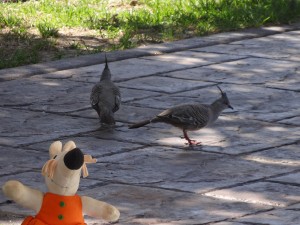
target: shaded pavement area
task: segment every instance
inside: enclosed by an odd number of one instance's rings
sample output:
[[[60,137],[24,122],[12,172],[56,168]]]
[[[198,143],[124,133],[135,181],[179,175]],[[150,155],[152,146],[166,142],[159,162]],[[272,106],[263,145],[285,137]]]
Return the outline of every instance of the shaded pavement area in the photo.
[[[140,224],[181,225],[244,225],[248,224],[295,225],[300,223],[300,41],[300,24],[291,26],[254,29],[213,35],[206,37],[190,39],[107,54],[114,81],[120,87],[122,95],[121,109],[116,113],[117,123],[115,129],[100,129],[96,112],[90,107],[89,100],[90,91],[103,70],[104,54],[98,54],[53,62],[4,70],[0,70],[0,185],[10,179],[17,179],[30,186],[45,190],[41,169],[48,158],[48,147],[54,140],[74,140],[84,153],[93,155],[99,161],[95,164],[88,165],[90,176],[81,180],[79,194],[86,195],[108,202],[118,207],[121,212],[119,224],[130,225]],[[163,124],[152,124],[139,129],[129,130],[128,125],[136,121],[150,118],[164,109],[179,104],[193,102],[210,103],[220,96],[217,84],[226,92],[234,110],[225,110],[213,126],[190,133],[190,138],[202,141],[202,146],[187,147],[179,129]],[[0,225],[20,224],[25,215],[34,213],[10,202],[0,193]],[[86,217],[87,224],[105,224],[105,222]]]

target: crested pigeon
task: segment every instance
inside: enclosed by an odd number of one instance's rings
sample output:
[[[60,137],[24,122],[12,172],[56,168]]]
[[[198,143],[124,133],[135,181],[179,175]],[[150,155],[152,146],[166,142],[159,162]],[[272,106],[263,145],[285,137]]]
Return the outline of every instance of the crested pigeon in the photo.
[[[134,124],[129,126],[129,130],[130,129],[138,128],[146,125],[150,123],[155,123],[160,122],[169,124],[181,129],[182,129],[184,137],[188,142],[187,144],[191,146],[200,144],[202,143],[190,139],[186,131],[195,131],[210,125],[216,120],[224,109],[229,108],[233,109],[227,97],[226,93],[223,92],[219,86],[217,86],[221,93],[221,97],[216,100],[211,104],[202,104],[198,103],[192,104],[184,104],[173,107],[165,110],[157,115],[153,118],[149,120],[145,120]]]
[[[93,109],[95,109],[99,117],[101,124],[112,125],[116,124],[115,123],[114,114],[119,109],[121,101],[121,96],[119,88],[112,82],[110,68],[109,70],[106,54],[105,56],[105,67],[102,73],[100,80],[92,89],[90,97],[90,102]]]

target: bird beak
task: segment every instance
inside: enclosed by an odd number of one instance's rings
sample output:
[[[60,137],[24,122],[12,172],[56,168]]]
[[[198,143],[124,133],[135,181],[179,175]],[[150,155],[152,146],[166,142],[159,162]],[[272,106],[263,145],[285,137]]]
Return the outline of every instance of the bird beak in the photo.
[[[228,105],[228,108],[231,108],[233,111],[234,108],[230,105]]]

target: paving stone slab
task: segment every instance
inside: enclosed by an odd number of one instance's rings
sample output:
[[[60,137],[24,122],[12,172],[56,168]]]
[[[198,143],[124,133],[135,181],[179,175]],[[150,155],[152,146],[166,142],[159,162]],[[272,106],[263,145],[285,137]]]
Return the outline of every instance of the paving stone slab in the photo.
[[[219,85],[227,95],[234,110],[226,109],[221,115],[231,114],[236,115],[242,119],[246,120],[251,119],[260,120],[270,122],[276,122],[280,120],[288,119],[296,117],[300,114],[300,101],[297,100],[300,98],[300,92],[282,90],[266,88],[258,86],[224,84]],[[180,104],[189,103],[199,103],[210,104],[215,100],[220,97],[220,91],[214,86],[201,89],[172,94],[173,95],[165,95],[158,97],[151,97],[146,99],[130,102],[131,105],[142,107],[155,108],[163,110]]]
[[[159,76],[152,76],[150,77],[138,78],[136,79],[123,82],[122,82],[118,84],[122,87],[131,88],[136,88],[142,90],[155,91],[165,93],[174,93],[182,91],[187,91],[193,89],[198,89],[207,87],[212,85],[212,83],[199,81],[192,81],[180,79],[163,77]]]
[[[133,123],[140,120],[144,120],[146,116],[146,118],[151,118],[155,115],[159,113],[161,110],[154,109],[150,108],[140,107],[131,106],[126,104],[121,104],[120,109],[114,114],[115,116],[115,120],[117,121],[117,125],[119,124],[118,122],[125,123]],[[78,111],[70,113],[68,114],[79,116],[79,117],[92,118],[96,121],[96,118],[98,118],[96,111],[91,109],[87,109],[87,110]]]
[[[250,154],[243,157],[246,161],[247,160],[273,165],[279,164],[289,166],[289,167],[300,168],[300,161],[299,157],[300,151],[300,146],[299,144],[295,144],[293,145],[288,145],[280,147],[276,147],[266,150]]]
[[[148,98],[140,100],[136,100],[129,103],[128,104],[128,105],[135,106],[141,108],[149,108],[158,109],[161,111],[172,107],[176,105],[185,104],[193,104],[198,102],[203,103],[205,102],[200,99],[195,98],[200,95],[201,94],[199,94],[192,96],[180,96],[180,94],[174,94],[170,95],[168,94],[164,94],[161,96]],[[196,90],[192,93],[202,93],[206,91],[203,91],[211,88],[209,88],[205,88],[197,90]],[[216,99],[212,99],[210,100],[214,100]],[[214,95],[217,96],[219,95]]]
[[[292,204],[300,202],[300,188],[292,185],[285,185],[277,183],[267,182],[258,182],[250,184],[244,185],[231,188],[218,190],[203,194],[207,196],[213,197],[217,199],[224,199],[243,202],[247,202],[249,203],[267,205],[277,207],[286,207]]]
[[[64,80],[65,81],[60,80],[50,81],[45,79],[41,79],[37,77],[33,78],[23,79],[4,82],[0,82],[1,94],[0,92],[1,100],[1,106],[20,106],[24,105],[24,106],[33,104],[38,102],[45,101],[51,101],[57,93],[63,93],[65,96],[69,89],[73,89],[78,88],[79,84],[75,82],[71,82]]]
[[[300,115],[298,116],[293,115],[291,118],[289,118],[278,121],[278,123],[288,124],[289,125],[300,126]]]
[[[120,224],[128,225],[141,224],[173,224],[175,225],[198,224],[221,220],[230,217],[235,217],[269,208],[268,206],[254,205],[223,200],[217,200],[189,193],[179,192],[145,187],[122,185],[116,185],[118,184],[92,189],[86,192],[86,195],[102,200],[107,201],[117,206],[121,210]]]
[[[126,88],[120,87],[122,86],[118,84],[121,94],[121,107],[125,105],[126,106],[128,101],[129,102],[131,101],[138,100],[153,97],[159,96],[162,94],[157,92],[156,92],[153,90],[148,91],[148,90],[135,89],[135,86],[131,88]]]
[[[299,68],[296,69],[298,70],[294,73],[288,75],[284,78],[279,80],[275,80],[266,84],[267,87],[276,88],[286,90],[300,91],[300,75]]]
[[[112,75],[112,79],[117,82],[125,80],[147,76],[155,74],[187,68],[196,66],[195,64],[191,64],[187,62],[183,64],[171,63],[167,61],[160,61],[152,60],[145,58],[135,58],[133,59],[129,59],[113,62],[109,62],[109,67],[111,71]],[[59,71],[54,73],[43,75],[42,77],[51,79],[56,77],[60,78],[64,77],[69,78],[76,81],[81,81],[94,83],[99,81],[102,71],[104,67],[104,64],[100,64],[82,68],[78,70],[71,70],[66,73],[63,71]],[[204,63],[200,61],[200,65]],[[205,63],[210,65],[211,63]]]
[[[67,116],[58,115],[41,112],[35,112],[17,109],[0,108],[1,112],[0,119],[1,128],[0,126],[0,143],[3,145],[15,146],[34,143],[49,140],[57,139],[62,136],[75,135],[83,132],[87,132],[95,130],[99,128],[99,124],[94,122],[94,120],[82,118]]]
[[[1,89],[3,90],[0,95],[1,99],[0,106],[20,107],[28,109],[50,112],[58,112],[63,113],[76,111],[88,108],[90,108],[90,93],[94,84],[88,83],[82,83],[61,79],[43,79],[37,76],[35,76],[27,79],[24,79],[20,82],[17,80],[0,83]],[[146,98],[152,96],[158,96],[160,93],[149,91],[124,88],[120,88],[122,96],[122,102],[123,102]]]
[[[42,79],[36,76],[29,78],[20,80],[16,80],[5,82],[1,82],[0,84],[2,92],[0,93],[1,99],[1,106],[12,106],[44,111],[50,111],[63,112],[75,110],[83,108],[89,107],[89,95],[93,85],[83,85],[77,82],[66,80],[56,80]]]
[[[99,64],[101,65],[96,65],[87,67],[83,67],[74,69],[59,71],[51,73],[44,74],[31,77],[32,78],[36,78],[43,79],[54,82],[56,80],[64,82],[65,80],[70,81],[76,81],[76,83],[74,83],[80,86],[89,86],[87,87],[91,89],[88,93],[89,94],[92,88],[94,84],[100,81],[100,77],[104,68],[104,64]],[[144,90],[139,91],[140,95],[137,95],[135,90],[133,89],[126,89],[126,91],[130,93],[128,94],[124,96],[122,94],[122,100],[124,101],[128,101],[133,99],[138,98],[144,97],[145,93],[149,93],[149,95],[158,94]],[[112,79],[118,86],[119,81],[116,79],[120,73],[114,73],[113,71],[113,67],[112,69],[109,62],[109,66],[112,74]],[[121,89],[121,93],[126,92]],[[122,70],[121,72],[120,70],[121,74],[122,76]]]
[[[248,224],[258,224],[279,225],[295,225],[299,224],[300,218],[299,209],[300,211],[300,204],[298,204],[289,207],[285,209],[281,209],[269,211],[267,212],[244,216],[244,217],[237,219],[238,222],[240,222]]]
[[[90,95],[92,88],[94,84],[86,83],[81,84],[77,82],[72,82],[65,80],[50,81],[46,79],[47,80],[43,80],[44,83],[48,82],[48,84],[52,83],[54,86],[54,83],[59,86],[62,85],[59,89],[46,86],[41,86],[39,82],[28,82],[21,84],[23,86],[16,85],[15,81],[8,82],[9,85],[5,86],[10,90],[7,94],[3,95],[2,105],[9,106],[15,106],[24,108],[32,110],[36,110],[48,112],[68,113],[72,112],[76,112],[81,110],[88,109],[94,112],[90,105]],[[122,104],[128,101],[137,100],[154,96],[160,95],[160,93],[155,92],[151,91],[130,89],[126,88],[120,88],[121,93],[122,97]],[[29,97],[24,101],[19,90],[23,89],[23,96]],[[40,93],[36,93],[39,95],[33,95],[32,91],[36,90],[38,89]],[[11,101],[13,97],[14,101]],[[25,90],[23,88],[24,86]]]
[[[151,60],[147,58],[134,58],[113,62],[109,62],[109,67],[111,71],[112,75],[112,79],[117,82],[119,81],[151,75],[175,70],[182,69],[195,66],[195,63],[191,64],[187,61],[181,64],[173,63],[168,62],[170,61],[155,60]],[[45,79],[60,80],[68,80],[93,83],[100,81],[99,80],[105,64],[98,64],[100,65],[95,65],[84,67],[58,71],[44,74],[36,75],[37,77]],[[212,61],[203,62],[203,60],[199,60],[199,65],[211,64]],[[223,55],[221,54],[213,54],[215,57]],[[190,52],[190,54],[197,54],[196,52]],[[234,58],[240,58],[235,56],[231,56]],[[207,55],[212,55],[211,53],[207,53]],[[205,56],[202,57],[205,59]]]
[[[281,59],[295,61],[300,61],[300,58],[297,51],[300,47],[300,43],[299,39],[300,31],[293,31],[280,34],[258,38],[233,42],[229,44],[223,44],[217,45],[201,48],[196,49],[196,51],[212,52],[219,53],[232,53],[243,56],[251,56],[268,58]]]
[[[47,112],[54,112],[67,113],[71,115],[76,115],[76,113],[81,111],[87,109],[96,113],[92,118],[98,118],[97,114],[90,104],[90,95],[93,85],[88,85],[84,84],[76,89],[71,90],[66,93],[56,93],[53,95],[53,99],[49,99],[45,102],[42,102],[38,104],[34,104],[28,107],[29,109],[38,110],[43,110]],[[149,91],[139,90],[124,88],[120,87],[121,97],[122,95],[121,103],[121,107],[128,101],[137,100],[147,98],[153,96],[159,96],[160,93]]]
[[[299,67],[299,62],[294,62],[279,60],[265,59],[250,57],[246,58],[217,64],[214,64],[202,67],[187,69],[183,71],[176,71],[165,74],[172,77],[181,78],[204,81],[217,82],[229,83],[236,84],[267,84],[276,81],[287,81],[290,79],[300,79],[293,77]],[[288,86],[284,87],[288,89]]]
[[[130,101],[135,100],[147,98],[152,96],[153,97],[160,95],[162,95],[160,93],[147,91],[130,89],[124,88],[120,88],[122,97],[122,103],[121,101],[120,109],[114,114],[115,116],[115,120],[118,122],[126,123],[131,122],[135,122],[136,120],[143,119],[141,118],[145,116],[149,116],[151,117],[156,114],[160,112],[159,110],[150,108],[142,108],[129,105],[126,101]],[[95,123],[99,122],[98,115],[96,111],[89,106],[87,109],[73,111],[67,113],[68,115],[81,117],[94,119]],[[55,106],[58,107],[60,106]]]
[[[121,141],[100,139],[101,137],[102,136],[97,137],[93,136],[83,137],[77,136],[74,136],[70,137],[57,139],[61,141],[64,145],[67,141],[72,140],[75,142],[76,146],[82,150],[84,154],[88,154],[93,156],[95,159],[100,158],[107,155],[115,154],[125,152],[136,149],[142,147],[141,145],[135,143],[119,142]],[[42,154],[48,157],[48,151],[49,147],[53,141],[46,141],[48,142],[43,142],[31,145],[28,146],[28,148],[41,152],[41,156]],[[113,129],[106,131],[109,132],[114,133],[115,131]],[[96,164],[91,164],[91,168],[92,167]]]
[[[129,123],[133,123],[135,122],[144,120],[146,118],[151,118],[160,113],[161,111],[161,110],[150,108],[130,106],[131,105],[123,105],[120,109],[115,115],[116,115],[116,120],[119,121]]]
[[[300,186],[300,172],[296,172],[298,173],[293,173],[286,175],[268,179],[269,181],[273,181],[283,183],[284,185],[284,183],[293,185]]]
[[[196,146],[192,149],[199,151],[217,152],[227,154],[243,154],[255,151],[294,143],[299,140],[300,127],[291,127],[283,125],[278,126],[278,125],[270,123],[266,123],[253,120],[242,120],[237,117],[229,116],[221,116],[217,122],[209,128],[205,128],[198,131],[189,132],[190,139],[191,138],[202,142],[202,146]],[[143,145],[154,145],[167,146],[180,148],[181,150],[190,150],[191,148],[185,145],[186,141],[180,137],[183,135],[181,130],[178,129],[165,124],[154,124],[156,125],[147,126],[137,129],[131,129],[129,130],[127,126],[117,127],[116,132],[112,133],[104,130],[98,130],[88,135],[97,136],[106,139],[112,139],[126,142],[142,144]]]
[[[17,173],[18,172],[26,170],[33,170],[31,169],[37,170],[41,168],[42,168],[43,164],[47,159],[48,161],[48,154],[39,154],[39,152],[32,151],[28,150],[25,148],[14,148],[6,146],[0,146],[1,157],[0,158],[0,176]]]
[[[253,180],[259,179],[294,170],[294,168],[283,165],[272,165],[250,161],[225,155],[205,153],[198,151],[180,151],[179,149],[156,146],[140,149],[133,151],[100,158],[97,164],[89,167],[91,178],[96,179],[94,174],[98,174],[98,178],[105,181],[138,185],[143,185],[197,193],[204,193],[215,189]],[[105,171],[105,173],[98,172],[96,171]]]
[[[242,58],[242,57],[236,55],[228,54],[220,54],[214,53],[200,52],[202,53],[186,50],[188,51],[181,51],[173,53],[168,54],[164,54],[155,56],[151,56],[143,57],[143,59],[147,59],[162,62],[166,62],[171,63],[177,65],[184,65],[188,67],[196,67],[212,64],[230,61],[235,60]]]

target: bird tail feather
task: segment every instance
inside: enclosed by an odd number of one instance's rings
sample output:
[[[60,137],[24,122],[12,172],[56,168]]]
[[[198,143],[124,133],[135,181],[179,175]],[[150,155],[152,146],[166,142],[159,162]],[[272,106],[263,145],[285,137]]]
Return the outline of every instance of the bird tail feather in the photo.
[[[129,126],[129,129],[133,129],[141,127],[146,125],[152,122],[150,121],[152,120],[146,120],[139,122]]]
[[[113,116],[109,114],[102,114],[100,117],[100,119],[101,123],[109,125],[113,125],[115,124],[115,120]]]

